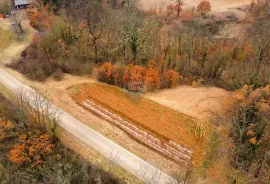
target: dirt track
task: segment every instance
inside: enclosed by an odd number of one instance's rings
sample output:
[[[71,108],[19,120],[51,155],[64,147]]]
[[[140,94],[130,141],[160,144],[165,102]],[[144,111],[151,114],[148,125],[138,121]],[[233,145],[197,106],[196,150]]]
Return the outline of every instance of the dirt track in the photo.
[[[227,11],[232,8],[235,8],[240,6],[247,5],[249,4],[251,0],[210,0],[212,7],[212,12],[220,12]],[[174,0],[138,0],[141,7],[146,10],[153,9],[165,8],[170,4],[174,2]],[[184,8],[188,8],[195,7],[199,4],[201,0],[184,0]]]

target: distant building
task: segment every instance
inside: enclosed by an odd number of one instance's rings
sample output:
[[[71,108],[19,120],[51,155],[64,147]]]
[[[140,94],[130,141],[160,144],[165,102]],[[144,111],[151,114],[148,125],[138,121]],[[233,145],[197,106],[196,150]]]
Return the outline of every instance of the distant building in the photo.
[[[32,0],[14,0],[14,2],[15,8],[19,9],[20,8],[27,8],[32,2]]]

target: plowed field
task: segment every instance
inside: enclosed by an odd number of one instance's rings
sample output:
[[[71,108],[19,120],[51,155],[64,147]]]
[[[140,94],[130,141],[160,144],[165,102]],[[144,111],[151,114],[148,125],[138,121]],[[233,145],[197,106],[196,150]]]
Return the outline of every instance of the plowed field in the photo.
[[[144,98],[144,97],[134,93],[126,92],[116,87],[103,84],[89,84],[85,85],[81,85],[73,97],[76,102],[80,104],[83,101],[87,99],[93,100],[95,102],[126,119],[130,122],[144,130],[159,138],[166,140],[171,140],[193,151],[193,159],[194,163],[198,163],[201,159],[202,151],[203,140],[194,134],[194,129],[196,125],[196,120],[190,117],[158,104]]]

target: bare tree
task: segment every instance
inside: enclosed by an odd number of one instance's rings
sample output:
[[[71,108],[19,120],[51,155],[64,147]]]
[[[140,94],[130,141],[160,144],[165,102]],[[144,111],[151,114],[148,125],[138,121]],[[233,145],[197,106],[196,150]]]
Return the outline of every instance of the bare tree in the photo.
[[[16,11],[12,13],[12,26],[16,33],[19,39],[21,39],[21,36],[24,31],[23,30],[22,25],[23,17],[24,17],[22,13],[23,12],[18,12]]]
[[[101,5],[94,2],[89,2],[86,9],[85,8],[84,16],[86,23],[87,28],[89,32],[91,35],[91,40],[93,44],[94,48],[95,60],[96,64],[98,61],[98,41],[101,37],[103,32],[106,18],[106,14],[103,9]]]

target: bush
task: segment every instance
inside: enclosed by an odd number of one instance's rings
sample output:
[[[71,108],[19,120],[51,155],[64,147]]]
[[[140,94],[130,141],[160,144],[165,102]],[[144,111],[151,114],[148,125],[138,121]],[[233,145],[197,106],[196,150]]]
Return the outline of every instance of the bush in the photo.
[[[165,75],[166,87],[168,88],[172,88],[176,86],[180,77],[180,76],[177,72],[173,70],[168,70],[170,71],[167,71]]]
[[[101,68],[95,71],[95,76],[99,81],[104,82],[108,84],[116,85],[121,86],[122,80],[121,81],[122,76],[119,66],[115,65],[113,65],[109,62],[105,62],[101,67]]]
[[[114,65],[109,62],[103,64],[100,69],[96,69],[93,71],[93,75],[98,81],[107,83],[108,84],[114,85],[128,89],[128,90],[137,92],[146,90],[150,91],[161,88],[161,74],[158,68],[155,60],[150,61],[147,69],[142,66],[130,64],[131,65],[120,67],[122,66]],[[166,74],[166,83],[165,87],[171,88],[176,86],[179,78],[180,78],[179,74],[173,70],[169,70]]]

